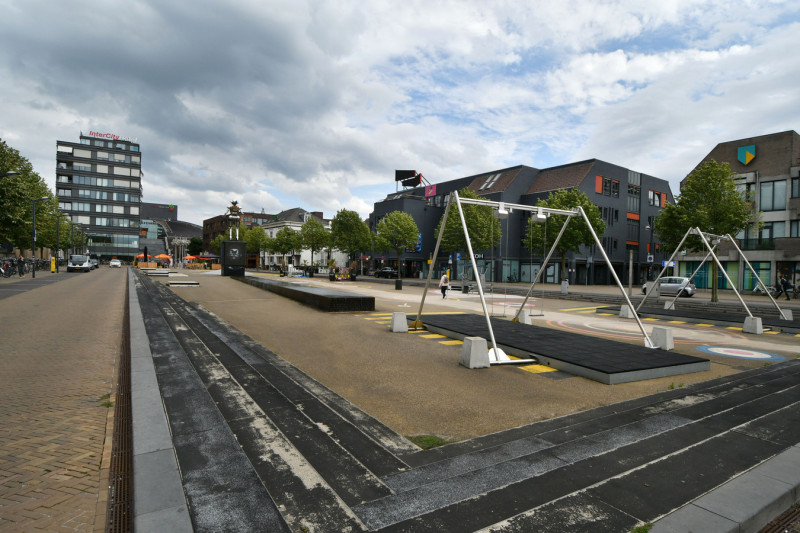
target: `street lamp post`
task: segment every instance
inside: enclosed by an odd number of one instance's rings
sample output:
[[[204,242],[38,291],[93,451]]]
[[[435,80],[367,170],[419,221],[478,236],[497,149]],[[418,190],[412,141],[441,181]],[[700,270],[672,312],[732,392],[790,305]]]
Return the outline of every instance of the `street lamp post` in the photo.
[[[650,231],[650,237],[648,254],[653,256],[653,260],[650,264],[648,279],[652,279],[652,274],[653,270],[652,267],[655,263],[655,252],[653,238],[653,226],[652,217],[648,217],[649,224],[644,228]]]
[[[35,278],[36,268],[36,259],[35,255],[36,243],[36,203],[40,201],[47,200],[47,197],[43,197],[38,199],[32,199],[32,220],[33,224],[32,233],[32,255],[33,263],[32,274],[32,278]]]
[[[56,273],[59,273],[59,265],[61,249],[60,248],[60,222],[61,218],[66,216],[64,214],[59,212],[56,216],[57,216],[57,235],[56,258]]]

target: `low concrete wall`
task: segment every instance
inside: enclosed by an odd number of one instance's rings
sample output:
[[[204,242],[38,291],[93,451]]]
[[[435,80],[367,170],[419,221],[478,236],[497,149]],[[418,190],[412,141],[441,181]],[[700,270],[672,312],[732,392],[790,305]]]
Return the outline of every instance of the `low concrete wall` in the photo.
[[[241,278],[233,278],[256,287],[281,295],[307,305],[329,312],[375,311],[375,297],[352,294],[339,291],[315,287],[301,286],[293,283],[248,276]]]

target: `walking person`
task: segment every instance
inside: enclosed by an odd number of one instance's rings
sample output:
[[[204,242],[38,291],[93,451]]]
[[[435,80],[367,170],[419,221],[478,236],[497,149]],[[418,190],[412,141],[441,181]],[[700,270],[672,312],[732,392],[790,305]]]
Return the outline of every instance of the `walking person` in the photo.
[[[24,277],[24,271],[25,263],[23,258],[21,254],[20,255],[17,261],[17,266],[19,277]]]
[[[447,292],[448,288],[449,290],[449,279],[446,273],[441,277],[439,284],[442,294],[442,298],[446,300]]]
[[[791,286],[786,276],[787,275],[782,275],[780,279],[780,288],[786,296],[786,300],[790,300],[791,298],[789,293]]]

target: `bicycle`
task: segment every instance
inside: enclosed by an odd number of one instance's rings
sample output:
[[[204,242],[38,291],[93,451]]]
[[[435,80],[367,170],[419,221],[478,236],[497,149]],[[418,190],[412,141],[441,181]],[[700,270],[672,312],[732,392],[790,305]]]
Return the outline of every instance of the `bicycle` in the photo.
[[[771,296],[775,297],[778,291],[777,291],[776,287],[772,286],[766,286],[767,293],[765,292],[761,285],[757,285],[752,291],[754,295],[766,295],[768,292]]]
[[[515,283],[519,282],[519,280],[517,276],[513,273],[507,277],[507,282],[510,283]]]

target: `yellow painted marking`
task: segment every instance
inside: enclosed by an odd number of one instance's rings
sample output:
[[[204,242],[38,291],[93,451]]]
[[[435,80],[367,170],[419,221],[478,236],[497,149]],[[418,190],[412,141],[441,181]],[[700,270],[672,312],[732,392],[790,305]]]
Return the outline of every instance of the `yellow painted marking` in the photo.
[[[777,331],[765,331],[762,333],[766,334],[770,334],[775,335],[773,334],[778,334],[781,332]]]
[[[660,321],[662,319],[656,318],[652,318],[653,317],[649,318],[643,318],[642,321],[648,321],[652,322],[656,321]]]
[[[441,341],[438,343],[445,345],[463,345],[463,341],[461,340],[449,340],[447,341]]]
[[[800,337],[800,334],[795,334],[796,337]]]
[[[673,320],[668,322],[668,323],[675,324],[683,324],[687,323],[686,321]]]
[[[525,371],[537,374],[540,373],[544,373],[557,371],[557,369],[548,366],[542,365],[530,365],[518,367]]]
[[[695,325],[701,327],[712,327],[716,326],[713,324],[699,323]]]
[[[387,325],[391,324],[391,321],[378,321],[377,324],[382,325]]]
[[[599,317],[600,316],[611,316],[615,314],[611,313],[597,313]]]
[[[594,310],[603,307],[605,307],[605,305],[602,305],[598,306],[585,307],[571,308],[567,308],[559,309],[559,311],[563,311],[567,312],[571,311],[575,311]]]
[[[430,339],[447,338],[443,335],[437,334],[429,334],[427,335],[422,335],[422,338]]]
[[[365,317],[365,320],[373,321],[382,320],[386,320],[384,319],[389,318],[391,317],[383,316],[377,316],[373,317]]]
[[[596,313],[596,311],[594,309],[592,310],[578,311],[579,314],[585,314]]]
[[[742,331],[743,328],[742,327],[738,327],[733,326],[729,327],[726,327],[726,329],[731,330]]]
[[[415,333],[417,334],[422,333],[426,333],[429,331],[425,329],[420,329],[418,330],[409,330],[409,333]]]

